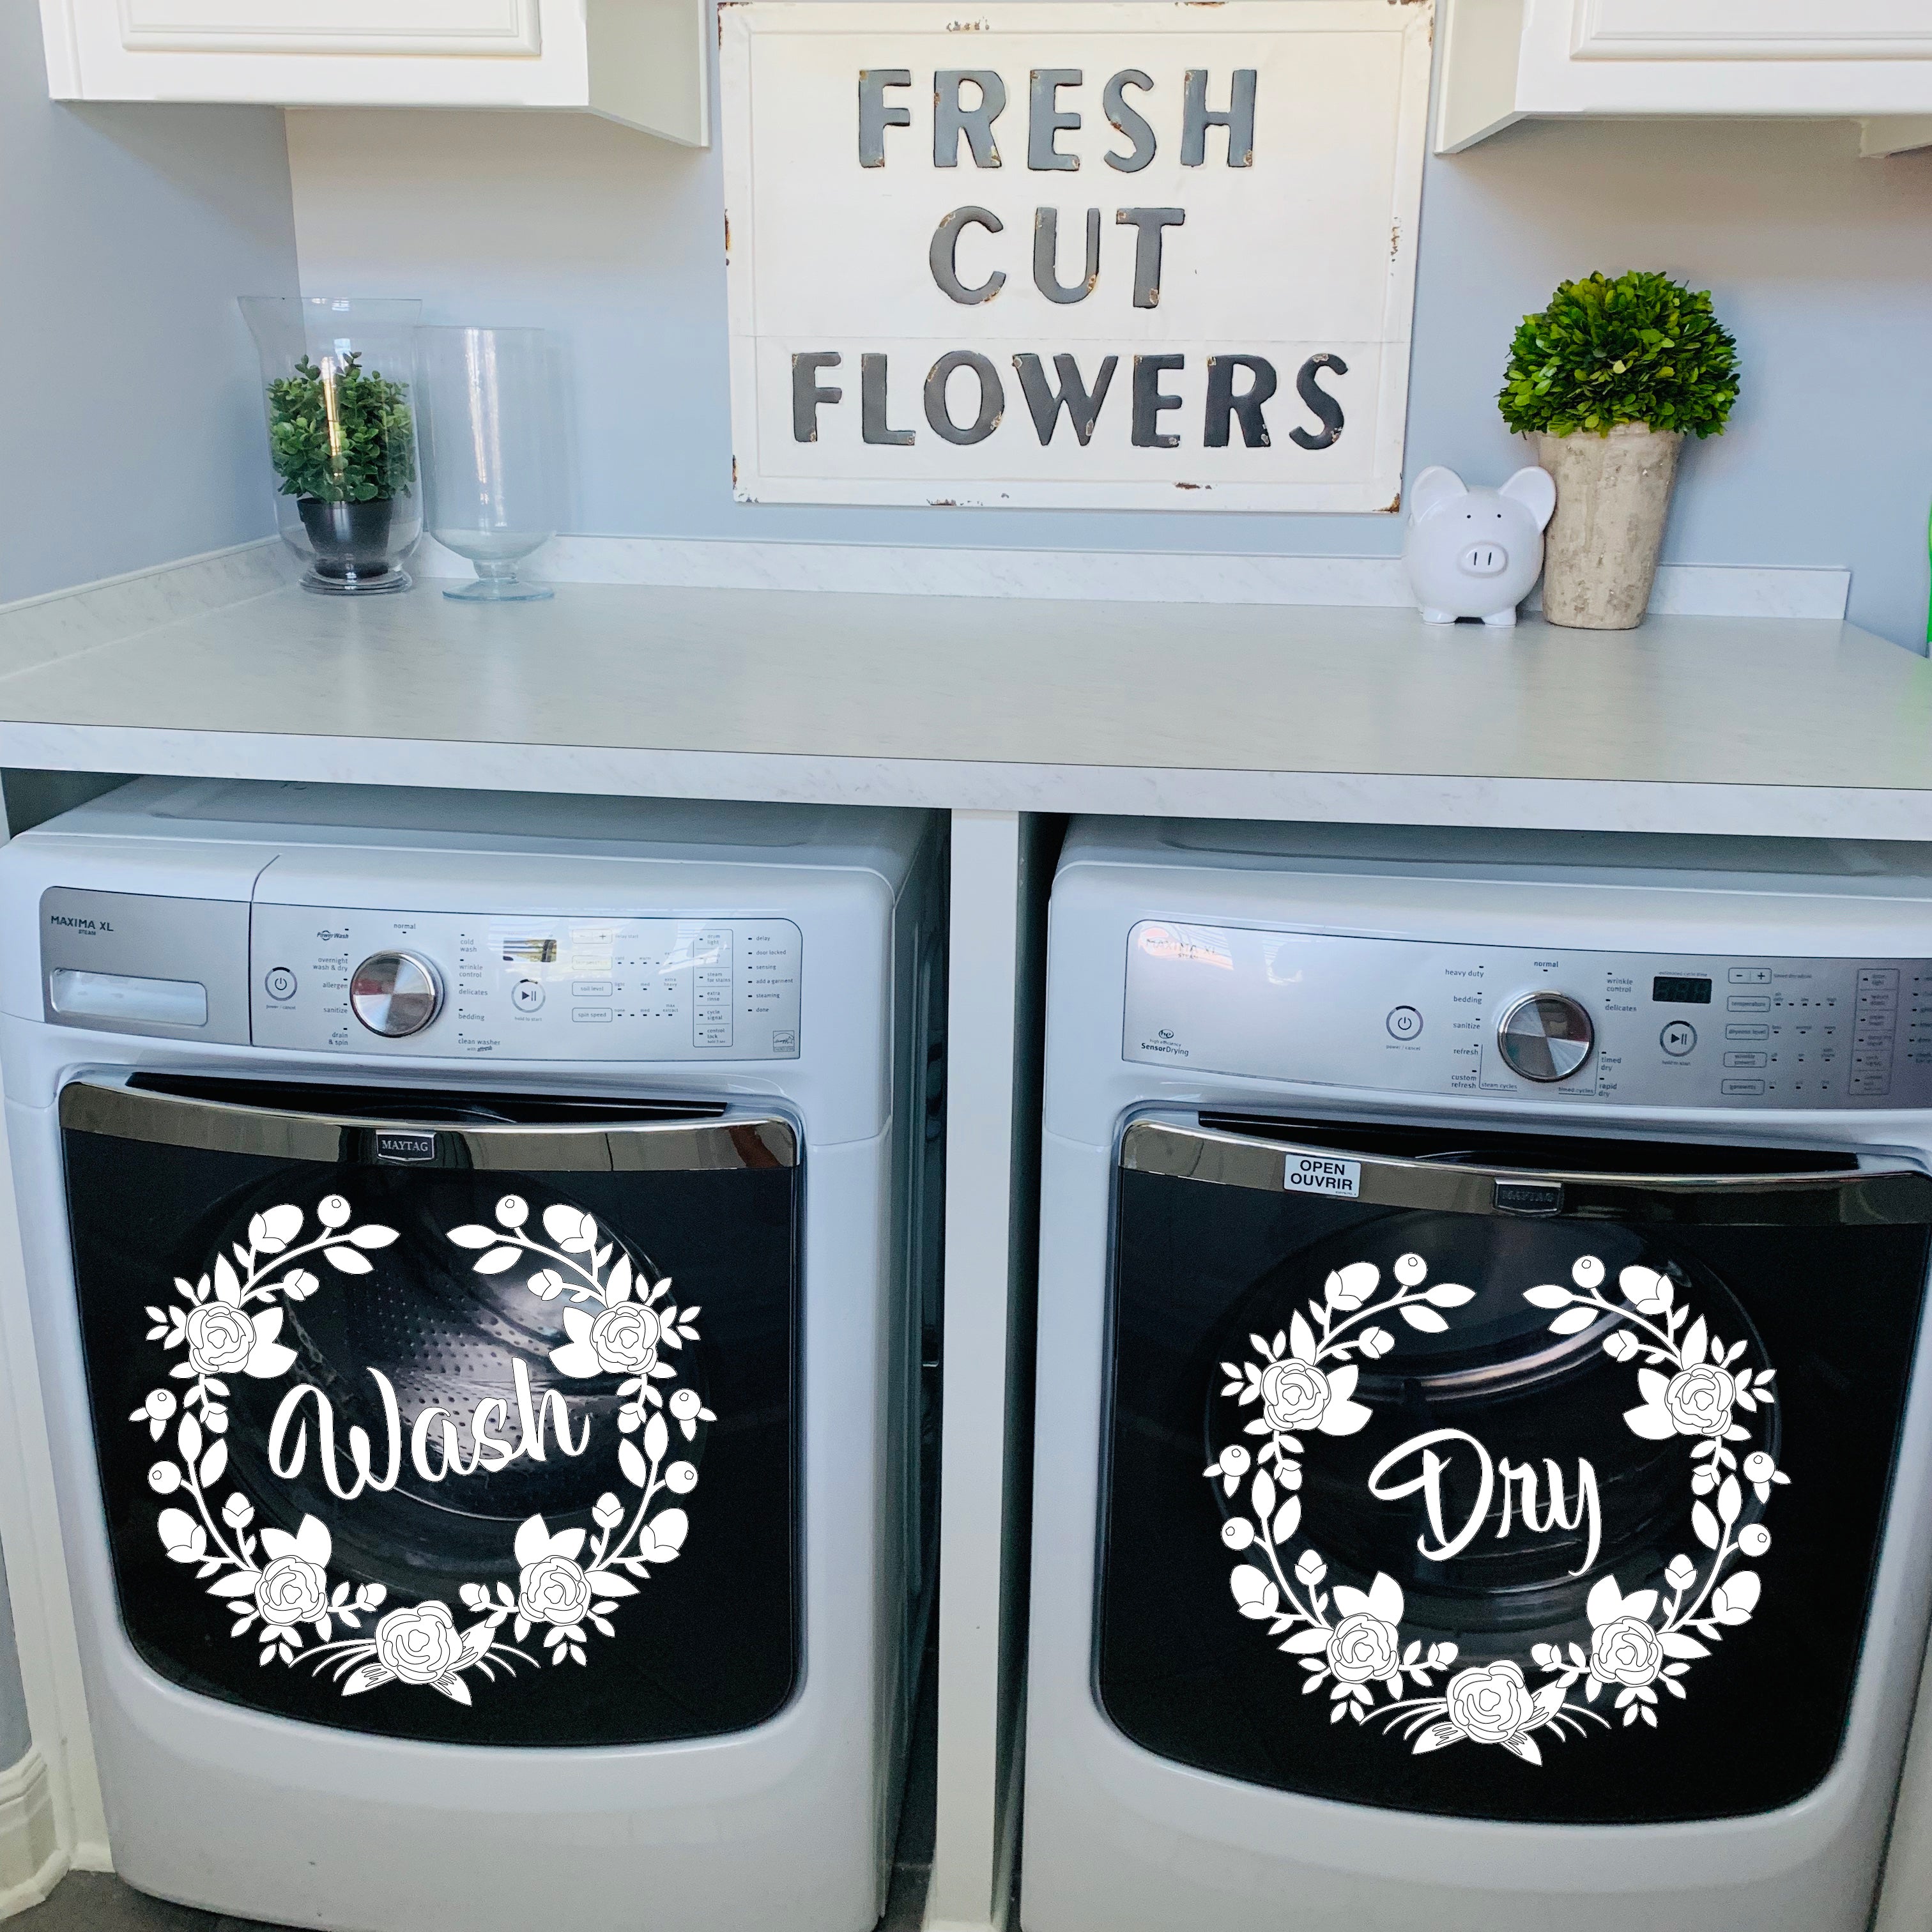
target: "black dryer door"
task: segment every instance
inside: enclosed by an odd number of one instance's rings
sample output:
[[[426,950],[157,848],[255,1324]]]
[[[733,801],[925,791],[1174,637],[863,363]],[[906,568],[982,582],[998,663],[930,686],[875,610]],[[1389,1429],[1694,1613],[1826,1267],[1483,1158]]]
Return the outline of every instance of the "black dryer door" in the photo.
[[[1815,1786],[1838,1752],[1864,1630],[1926,1276],[1932,1180],[1904,1166],[1802,1153],[1350,1128],[1214,1120],[1133,1123],[1120,1152],[1096,1672],[1101,1705],[1127,1736],[1167,1757],[1251,1783],[1360,1804],[1503,1820],[1605,1823],[1708,1819],[1773,1809]]]
[[[135,1076],[71,1083],[60,1102],[76,1282],[104,1503],[122,1625],[139,1654],[161,1676],[193,1691],[284,1717],[386,1736],[522,1747],[632,1744],[715,1736],[758,1724],[787,1702],[798,1673],[797,1138],[789,1122],[695,1108]]]

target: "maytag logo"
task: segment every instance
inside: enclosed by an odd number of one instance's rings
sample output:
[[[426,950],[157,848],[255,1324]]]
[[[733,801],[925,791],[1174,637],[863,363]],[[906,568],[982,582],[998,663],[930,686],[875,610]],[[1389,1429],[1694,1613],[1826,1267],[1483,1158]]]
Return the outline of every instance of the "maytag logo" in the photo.
[[[1498,1211],[1532,1215],[1557,1215],[1562,1211],[1564,1197],[1562,1184],[1552,1182],[1510,1182],[1498,1179],[1493,1183],[1493,1204]]]
[[[375,1139],[375,1152],[379,1161],[420,1164],[434,1161],[436,1152],[436,1136],[430,1132],[378,1130]]]

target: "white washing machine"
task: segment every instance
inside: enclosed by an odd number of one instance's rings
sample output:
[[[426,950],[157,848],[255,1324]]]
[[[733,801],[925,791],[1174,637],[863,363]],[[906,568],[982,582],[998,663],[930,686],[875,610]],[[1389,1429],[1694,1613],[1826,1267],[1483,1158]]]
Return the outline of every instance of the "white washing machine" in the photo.
[[[925,815],[142,780],[22,835],[0,853],[0,1034],[32,1318],[92,1728],[116,1868],[136,1888],[221,1912],[344,1932],[448,1932],[559,1923],[586,1931],[788,1927],[862,1932],[878,1917],[889,1870],[923,1604],[921,1364],[937,1300],[944,848]]]
[[[1872,1911],[1926,1640],[1932,1519],[1932,1400],[1918,1358],[1932,1196],[1932,848],[1080,822],[1059,868],[1052,902],[1022,1920],[1027,1932],[1856,1932]]]

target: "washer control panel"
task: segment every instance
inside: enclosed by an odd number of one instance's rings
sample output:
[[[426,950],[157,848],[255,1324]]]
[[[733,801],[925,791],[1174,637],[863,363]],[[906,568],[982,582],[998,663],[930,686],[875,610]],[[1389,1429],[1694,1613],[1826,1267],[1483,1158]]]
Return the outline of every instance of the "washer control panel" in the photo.
[[[1220,1073],[1402,1092],[1552,1096],[1650,1106],[1786,1109],[1932,1108],[1932,961],[1750,958],[1481,946],[1144,920],[1129,935],[1124,1058]]]
[[[791,921],[769,918],[544,918],[257,904],[252,908],[250,945],[250,1030],[254,1045],[302,1050],[394,1050],[418,1056],[556,1060],[692,1060],[796,1058],[799,1053],[802,935]]]

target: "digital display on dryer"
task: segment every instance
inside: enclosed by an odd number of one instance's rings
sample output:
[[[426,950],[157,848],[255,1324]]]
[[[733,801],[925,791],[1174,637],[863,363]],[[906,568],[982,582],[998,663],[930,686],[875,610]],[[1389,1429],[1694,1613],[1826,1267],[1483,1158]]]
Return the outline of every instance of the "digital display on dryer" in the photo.
[[[1712,1001],[1713,982],[1708,976],[1657,976],[1653,978],[1652,1000],[1656,1004],[1708,1005]]]

